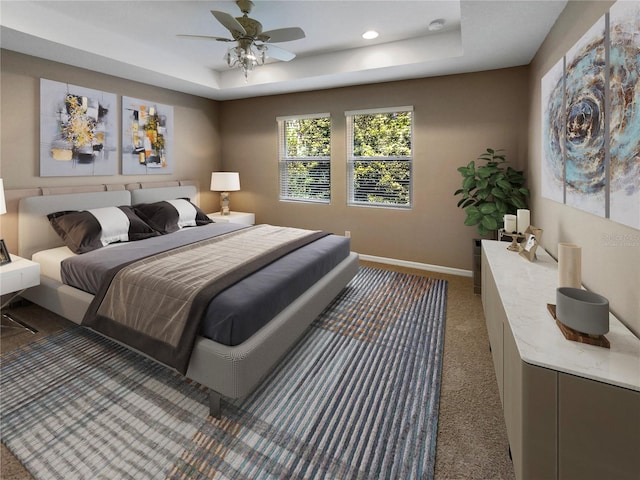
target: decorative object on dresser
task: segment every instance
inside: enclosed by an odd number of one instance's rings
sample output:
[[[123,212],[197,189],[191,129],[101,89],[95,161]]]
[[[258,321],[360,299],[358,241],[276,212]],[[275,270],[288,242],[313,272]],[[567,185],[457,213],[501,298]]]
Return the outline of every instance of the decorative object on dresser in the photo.
[[[505,214],[503,218],[504,225],[504,229],[506,233],[517,233],[517,216],[512,214]]]
[[[580,332],[591,335],[601,335],[609,332],[609,302],[605,297],[589,291],[577,288],[567,287],[559,287],[556,292],[556,299],[557,303],[556,312],[559,321],[568,326]]]
[[[240,189],[239,172],[212,172],[210,191],[217,191],[221,192],[220,196],[221,212],[222,215],[230,215],[230,208],[229,191],[239,191]]]
[[[512,240],[511,244],[507,247],[507,250],[517,252],[521,251],[520,250],[520,246],[518,242],[526,237],[525,236],[514,231],[510,233],[506,231],[502,231],[502,236],[506,237],[510,237]]]
[[[511,166],[506,166],[507,160],[501,149],[497,151],[487,147],[486,152],[480,155],[477,160],[486,164],[476,167],[476,162],[472,161],[466,166],[457,169],[463,177],[462,188],[457,190],[454,195],[463,195],[457,205],[465,210],[466,216],[464,224],[468,226],[476,226],[481,237],[498,230],[499,224],[503,219],[505,214],[516,214],[518,209],[527,209],[526,199],[529,195],[529,190],[524,187],[525,179],[523,171],[513,169]]]
[[[541,241],[541,238],[543,230],[533,226],[529,225],[525,231],[524,236],[525,240],[520,248],[519,253],[530,261],[535,261],[537,257],[536,256],[536,250]]]
[[[559,287],[556,292],[556,305],[547,304],[548,309],[566,339],[592,345],[610,348],[609,340],[603,335],[609,331],[609,303],[607,299],[597,294],[579,288],[565,287]]]
[[[530,211],[527,209],[518,209],[517,212],[516,219],[517,231],[520,233],[524,233],[529,228],[530,224]]]
[[[581,281],[581,247],[574,243],[558,243],[558,287],[567,287],[580,288],[582,284]]]
[[[610,348],[610,341],[603,335],[592,335],[584,334],[567,326],[558,320],[556,310],[556,304],[547,304],[547,308],[553,319],[555,320],[558,327],[566,339],[568,340],[606,348]]]

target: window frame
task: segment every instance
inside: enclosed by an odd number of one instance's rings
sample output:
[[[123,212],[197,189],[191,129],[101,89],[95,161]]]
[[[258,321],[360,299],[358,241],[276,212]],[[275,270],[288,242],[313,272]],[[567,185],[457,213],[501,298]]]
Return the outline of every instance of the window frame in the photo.
[[[331,137],[333,133],[331,122],[331,115],[327,112],[317,113],[276,117],[278,128],[278,177],[279,201],[288,202],[296,202],[326,205],[331,203]],[[330,123],[329,146],[329,155],[317,156],[291,157],[287,156],[286,122],[293,120],[316,119],[322,118],[328,118]],[[296,197],[291,195],[284,195],[285,191],[288,186],[287,168],[289,164],[297,162],[319,162],[326,163],[329,178],[326,192],[328,196],[326,199]]]
[[[357,207],[379,208],[409,210],[413,209],[413,170],[414,148],[414,128],[415,118],[413,106],[400,106],[396,107],[388,107],[369,109],[345,111],[346,123],[345,130],[346,134],[347,174],[347,205]],[[358,157],[354,156],[354,117],[358,115],[371,115],[383,113],[402,113],[406,112],[411,112],[411,156],[390,156]],[[409,192],[409,199],[407,204],[360,201],[355,200],[354,173],[356,162],[408,162],[409,180],[408,186]]]

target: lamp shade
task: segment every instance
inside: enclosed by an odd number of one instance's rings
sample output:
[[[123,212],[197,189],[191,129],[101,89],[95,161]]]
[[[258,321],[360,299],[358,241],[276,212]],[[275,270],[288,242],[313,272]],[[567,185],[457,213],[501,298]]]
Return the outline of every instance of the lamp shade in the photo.
[[[212,172],[210,191],[219,191],[223,192],[236,191],[240,190],[239,172]]]
[[[0,214],[5,214],[6,212],[6,207],[4,191],[3,181],[0,177]]]

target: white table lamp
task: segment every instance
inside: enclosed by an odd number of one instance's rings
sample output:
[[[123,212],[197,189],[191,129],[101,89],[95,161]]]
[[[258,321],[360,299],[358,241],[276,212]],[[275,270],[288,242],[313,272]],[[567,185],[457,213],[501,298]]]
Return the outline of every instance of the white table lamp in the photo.
[[[222,215],[230,215],[229,191],[239,191],[240,189],[239,172],[212,172],[210,191],[217,191],[221,192],[220,196],[221,212]]]

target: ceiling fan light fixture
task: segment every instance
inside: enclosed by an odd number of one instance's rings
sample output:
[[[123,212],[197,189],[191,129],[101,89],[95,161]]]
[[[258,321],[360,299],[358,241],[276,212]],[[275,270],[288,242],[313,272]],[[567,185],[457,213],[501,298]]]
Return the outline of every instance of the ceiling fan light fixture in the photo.
[[[230,68],[238,67],[242,69],[246,80],[248,81],[248,75],[255,67],[264,65],[268,57],[269,45],[273,43],[286,42],[305,38],[305,32],[300,27],[288,27],[262,32],[262,23],[248,16],[254,4],[251,0],[237,0],[236,3],[244,15],[240,17],[234,17],[225,12],[210,10],[212,14],[220,24],[229,30],[232,38],[200,35],[178,35],[179,37],[207,39],[223,42],[237,42],[236,46],[228,49],[223,58]],[[295,58],[295,54],[276,46],[271,46],[271,58],[283,61],[289,61]]]
[[[224,59],[229,67],[232,68],[238,67],[242,69],[245,79],[248,80],[249,73],[257,66],[263,65],[267,58],[267,45],[249,45],[245,47],[239,46],[229,48],[224,57]]]
[[[379,33],[377,31],[373,30],[368,30],[362,34],[362,38],[369,40],[377,38],[379,35]]]

